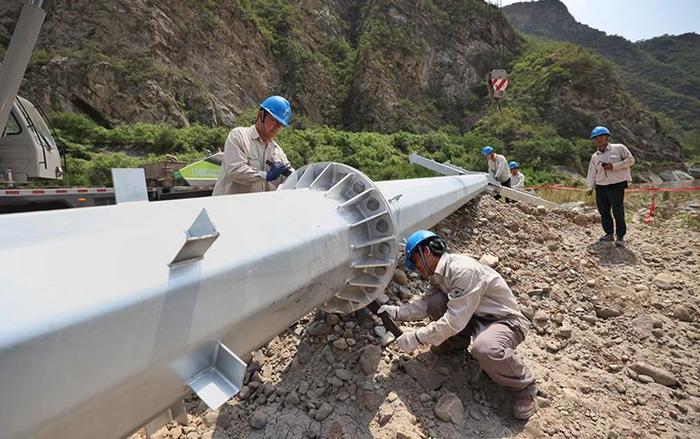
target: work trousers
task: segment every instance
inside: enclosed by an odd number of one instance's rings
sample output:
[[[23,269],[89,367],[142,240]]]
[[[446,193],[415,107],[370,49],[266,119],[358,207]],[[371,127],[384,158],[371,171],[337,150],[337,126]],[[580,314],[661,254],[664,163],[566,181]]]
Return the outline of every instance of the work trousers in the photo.
[[[501,186],[506,187],[510,187],[510,178],[509,178],[502,182],[500,182]],[[498,194],[497,194],[493,197],[497,200],[500,200],[501,196]],[[507,203],[509,200],[507,197],[505,199]]]
[[[521,330],[508,322],[488,320],[473,316],[466,328],[440,345],[441,347],[446,343],[453,349],[468,347],[471,338],[471,354],[478,361],[481,368],[493,381],[502,386],[517,397],[523,397],[535,395],[537,390],[535,377],[514,350],[525,339]],[[447,311],[447,295],[438,293],[431,295],[428,299],[428,314],[430,319],[434,321],[440,318]]]
[[[618,239],[622,239],[626,233],[626,227],[624,207],[624,194],[627,187],[627,182],[623,181],[609,185],[596,185],[595,189],[596,193],[596,204],[601,217],[601,221],[602,227],[606,235],[616,234]]]

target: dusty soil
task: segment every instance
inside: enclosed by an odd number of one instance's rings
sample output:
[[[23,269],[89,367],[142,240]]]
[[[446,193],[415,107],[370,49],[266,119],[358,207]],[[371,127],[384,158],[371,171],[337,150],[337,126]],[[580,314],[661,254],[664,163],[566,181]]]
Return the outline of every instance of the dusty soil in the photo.
[[[307,438],[414,438],[597,437],[620,438],[653,437],[700,438],[700,233],[695,226],[699,214],[690,209],[645,225],[641,210],[629,213],[628,245],[624,249],[596,241],[601,232],[595,212],[545,211],[521,205],[498,203],[487,195],[467,205],[434,228],[448,239],[451,249],[478,258],[488,255],[497,257],[496,267],[512,288],[533,326],[518,351],[538,377],[540,411],[527,423],[511,417],[509,396],[482,373],[468,352],[436,355],[424,347],[410,356],[397,351],[392,344],[382,348],[383,329],[364,309],[346,317],[314,311],[254,354],[242,392],[217,411],[211,411],[193,395],[187,398],[189,426],[170,424],[158,431],[155,438]],[[426,287],[422,281],[399,272],[380,300],[394,303],[412,300]]]

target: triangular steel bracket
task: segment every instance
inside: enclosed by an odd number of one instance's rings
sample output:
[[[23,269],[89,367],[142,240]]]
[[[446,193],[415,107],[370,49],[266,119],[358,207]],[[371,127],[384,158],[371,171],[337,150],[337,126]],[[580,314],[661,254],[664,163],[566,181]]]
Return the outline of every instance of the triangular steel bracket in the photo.
[[[211,221],[205,209],[202,209],[194,222],[186,232],[186,240],[185,242],[175,257],[168,265],[172,268],[202,259],[206,252],[220,235]]]
[[[215,410],[232,397],[238,393],[243,384],[243,380],[246,369],[246,364],[228,348],[218,341],[209,360],[210,362],[207,366],[186,383],[210,409]]]

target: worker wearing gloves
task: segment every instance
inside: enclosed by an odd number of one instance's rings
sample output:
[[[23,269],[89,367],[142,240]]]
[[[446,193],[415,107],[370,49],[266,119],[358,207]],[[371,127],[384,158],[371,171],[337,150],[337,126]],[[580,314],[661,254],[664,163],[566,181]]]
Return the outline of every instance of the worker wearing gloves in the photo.
[[[601,237],[599,241],[613,241],[613,232],[617,236],[616,245],[624,248],[624,237],[626,233],[626,227],[624,207],[624,193],[631,179],[630,167],[636,162],[626,145],[609,143],[610,132],[606,127],[598,126],[592,130],[590,137],[596,147],[589,164],[587,176],[588,191],[589,195],[595,188],[596,196],[596,204],[601,217],[601,221],[605,235]]]
[[[484,146],[482,150],[482,155],[486,157],[488,161],[488,172],[489,176],[498,182],[503,186],[510,187],[510,173],[508,167],[506,158],[502,155],[496,154],[493,147],[489,146]]]
[[[510,172],[509,172],[506,158],[502,155],[496,154],[493,147],[489,146],[484,146],[482,149],[482,155],[486,157],[488,161],[488,173],[491,178],[501,184],[501,186],[510,187]],[[495,195],[495,199],[500,199],[500,195]]]
[[[511,188],[523,191],[525,190],[525,178],[523,174],[519,170],[519,164],[515,161],[511,161],[508,165],[510,172],[510,186]]]
[[[223,163],[220,176],[213,189],[213,196],[222,195],[269,191],[275,190],[281,181],[281,177],[289,174],[292,170],[288,160],[284,152],[274,140],[281,129],[288,126],[291,118],[292,112],[289,102],[281,96],[270,96],[261,103],[255,125],[248,127],[238,127],[230,131],[225,143]]]
[[[396,347],[405,352],[410,352],[422,345],[440,346],[456,340],[459,345],[465,337],[471,337],[471,353],[485,373],[494,381],[514,393],[513,414],[517,419],[529,419],[537,410],[535,377],[514,351],[523,340],[530,324],[521,312],[513,294],[504,280],[495,270],[467,256],[447,253],[445,241],[433,232],[422,230],[411,235],[407,240],[405,265],[408,270],[417,270],[424,279],[430,280],[431,287],[420,300],[399,306],[383,305],[377,312],[386,312],[394,319],[404,321],[421,320],[429,316],[433,321],[419,330],[406,330],[396,341]]]

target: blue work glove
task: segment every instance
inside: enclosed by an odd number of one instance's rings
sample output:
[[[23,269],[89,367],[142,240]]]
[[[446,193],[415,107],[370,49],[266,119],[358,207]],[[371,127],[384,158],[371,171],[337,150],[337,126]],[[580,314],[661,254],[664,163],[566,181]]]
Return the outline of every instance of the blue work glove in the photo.
[[[280,161],[276,161],[270,168],[267,172],[266,177],[266,181],[270,182],[278,179],[283,172],[288,169],[287,165]]]

